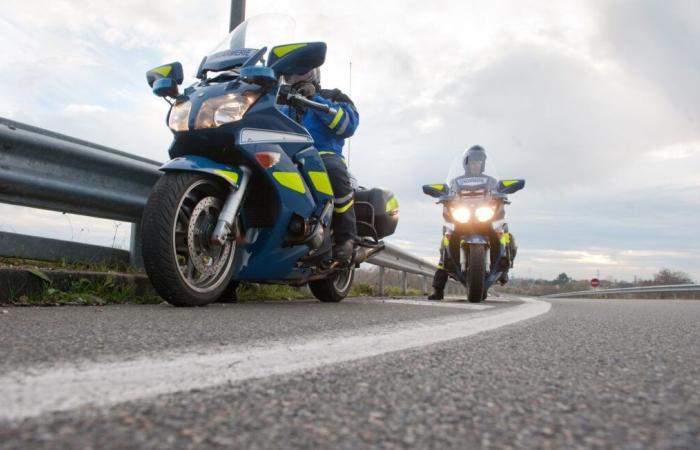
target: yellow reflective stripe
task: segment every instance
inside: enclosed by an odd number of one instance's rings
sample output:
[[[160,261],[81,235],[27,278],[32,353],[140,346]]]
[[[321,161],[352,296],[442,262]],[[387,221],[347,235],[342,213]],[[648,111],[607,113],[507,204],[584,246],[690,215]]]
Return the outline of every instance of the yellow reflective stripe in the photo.
[[[335,155],[336,153],[337,152],[329,151],[319,151],[319,155]]]
[[[395,198],[397,197],[392,197],[387,203],[385,210],[387,213],[398,209],[399,208],[399,204],[397,199]]]
[[[511,185],[515,184],[520,180],[503,180],[502,182],[504,187],[507,187]]]
[[[438,269],[443,270],[444,270],[444,265],[442,264],[438,264],[437,267]]]
[[[272,51],[278,57],[282,57],[291,52],[292,52],[297,49],[300,48],[307,46],[309,44],[303,43],[301,44],[292,44],[275,47],[274,47]]]
[[[500,239],[501,244],[506,245],[508,245],[510,242],[510,234],[507,232],[503,234],[503,235]]]
[[[272,173],[273,177],[283,186],[290,189],[303,194],[306,190],[302,179],[298,172],[287,172],[277,171]]]
[[[432,184],[428,186],[440,191],[441,191],[445,189],[445,185],[443,184]]]
[[[443,236],[441,244],[442,244],[442,247],[446,247],[449,246],[449,239],[445,236]]]
[[[328,195],[333,196],[334,194],[327,172],[315,171],[310,171],[308,172],[314,187],[317,191]]]
[[[214,173],[221,176],[229,181],[233,184],[236,185],[238,184],[239,174],[235,172],[218,169],[214,169]]]
[[[172,66],[170,65],[165,65],[152,69],[151,71],[159,74],[163,76],[163,77],[167,77],[170,74],[172,70]]]
[[[348,204],[342,207],[338,207],[334,208],[334,212],[343,214],[342,213],[346,212],[349,208],[353,206],[354,202],[354,200],[351,200]]]
[[[329,126],[330,129],[334,129],[337,125],[344,114],[344,112],[343,108],[339,108],[337,112]]]

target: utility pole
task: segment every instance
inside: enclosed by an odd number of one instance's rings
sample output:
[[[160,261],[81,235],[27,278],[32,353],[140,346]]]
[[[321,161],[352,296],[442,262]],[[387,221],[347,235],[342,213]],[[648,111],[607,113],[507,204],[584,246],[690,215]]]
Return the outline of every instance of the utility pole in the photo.
[[[245,0],[231,0],[230,20],[229,31],[232,31],[237,26],[245,20]]]

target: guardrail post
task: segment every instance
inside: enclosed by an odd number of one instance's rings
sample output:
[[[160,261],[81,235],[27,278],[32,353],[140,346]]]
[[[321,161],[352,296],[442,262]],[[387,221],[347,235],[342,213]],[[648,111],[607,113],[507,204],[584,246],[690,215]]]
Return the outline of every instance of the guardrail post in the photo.
[[[424,274],[421,278],[422,280],[422,293],[423,295],[427,295],[427,278]]]
[[[132,267],[140,269],[143,268],[142,250],[141,233],[141,223],[132,223],[131,226],[130,251],[130,264]]]
[[[384,296],[384,279],[385,269],[383,266],[379,266],[379,294],[380,296]]]
[[[401,271],[401,275],[400,279],[401,285],[401,289],[402,295],[406,295],[407,291],[407,275],[406,271]]]

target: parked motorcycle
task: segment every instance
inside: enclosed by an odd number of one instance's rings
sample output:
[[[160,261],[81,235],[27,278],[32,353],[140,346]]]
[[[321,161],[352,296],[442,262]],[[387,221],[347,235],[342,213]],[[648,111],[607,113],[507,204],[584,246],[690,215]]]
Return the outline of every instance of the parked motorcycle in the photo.
[[[339,302],[349,293],[356,266],[384,248],[382,238],[393,233],[398,221],[398,203],[391,192],[379,189],[357,190],[355,201],[359,240],[350,264],[332,260],[332,236],[333,190],[323,162],[308,130],[278,110],[278,95],[281,77],[307,72],[325,61],[326,44],[322,42],[291,43],[282,37],[292,34],[293,21],[284,16],[268,15],[249,19],[233,30],[217,48],[203,59],[196,73],[197,81],[180,93],[178,86],[184,81],[181,63],[167,64],[148,71],[147,80],[155,95],[165,98],[171,105],[166,122],[175,136],[168,153],[172,159],[160,168],[165,173],[155,186],[144,209],[142,224],[143,258],[146,271],[157,292],[168,302],[177,306],[197,306],[231,299],[239,282],[244,281],[302,286],[307,283],[315,297],[324,302]],[[328,107],[297,95],[285,94],[285,102],[331,112]]]
[[[525,179],[515,179],[499,180],[494,169],[477,174],[465,173],[464,155],[452,164],[446,184],[423,185],[423,193],[438,199],[437,203],[443,204],[443,217],[445,221],[443,241],[443,253],[444,267],[450,276],[464,285],[467,289],[467,298],[469,302],[480,302],[487,297],[488,289],[501,278],[504,271],[512,266],[515,251],[515,247],[505,221],[505,205],[509,204],[507,197],[525,187]]]

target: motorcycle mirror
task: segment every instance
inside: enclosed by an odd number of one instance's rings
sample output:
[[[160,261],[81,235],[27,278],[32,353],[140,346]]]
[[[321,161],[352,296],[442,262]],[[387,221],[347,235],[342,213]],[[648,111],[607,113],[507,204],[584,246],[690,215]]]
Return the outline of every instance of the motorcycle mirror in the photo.
[[[153,85],[153,92],[156,96],[163,97],[177,97],[179,93],[178,87],[176,83],[173,79],[169,78],[162,78],[155,81]]]
[[[273,86],[277,83],[277,79],[273,70],[268,67],[262,66],[249,66],[240,68],[240,77],[243,82],[259,85],[265,88]]]
[[[510,180],[500,180],[498,184],[498,189],[497,187],[499,193],[508,194],[512,194],[524,188],[525,186],[525,179],[512,179]]]
[[[277,75],[282,75],[303,74],[315,68],[320,66],[324,63],[327,49],[326,44],[322,42],[310,42],[306,43],[290,44],[273,47],[268,56],[267,66],[274,70]]]
[[[170,79],[174,82],[173,85],[178,85],[182,83],[184,79],[184,75],[182,65],[178,62],[163,65],[150,70],[146,73],[148,85],[155,90],[154,85],[157,80],[164,79]]]
[[[430,184],[426,185],[423,185],[422,189],[424,193],[432,197],[438,198],[444,195],[448,190],[448,186],[445,184]]]

